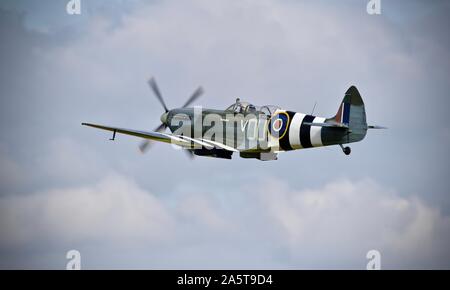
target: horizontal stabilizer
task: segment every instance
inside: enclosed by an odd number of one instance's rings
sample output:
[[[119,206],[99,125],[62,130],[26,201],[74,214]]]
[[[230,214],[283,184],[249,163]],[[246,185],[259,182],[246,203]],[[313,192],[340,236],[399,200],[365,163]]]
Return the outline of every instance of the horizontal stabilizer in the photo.
[[[387,127],[374,125],[370,125],[369,124],[368,129],[389,129]]]
[[[316,123],[306,122],[302,124],[313,126],[325,127],[334,128],[347,129],[349,128],[348,125],[341,123]]]

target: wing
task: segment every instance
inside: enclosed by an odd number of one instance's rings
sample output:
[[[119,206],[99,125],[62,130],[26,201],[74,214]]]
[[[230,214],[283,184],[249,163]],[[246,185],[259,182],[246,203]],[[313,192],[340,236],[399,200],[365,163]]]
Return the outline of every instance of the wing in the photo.
[[[187,136],[169,134],[167,133],[149,131],[151,132],[121,128],[87,123],[81,123],[83,125],[113,132],[114,134],[119,133],[156,141],[168,143],[175,144],[182,147],[186,149],[196,149],[200,145],[208,149],[217,148],[235,152],[238,152],[238,150],[224,144],[217,142],[200,138],[191,138]]]
[[[82,123],[82,125],[113,132],[118,133],[129,135],[146,139],[149,139],[161,142],[176,144],[177,145],[190,148],[191,142],[182,139],[176,136],[169,134],[158,132],[152,132],[154,131],[149,132],[129,129],[114,127],[95,124],[87,123]]]

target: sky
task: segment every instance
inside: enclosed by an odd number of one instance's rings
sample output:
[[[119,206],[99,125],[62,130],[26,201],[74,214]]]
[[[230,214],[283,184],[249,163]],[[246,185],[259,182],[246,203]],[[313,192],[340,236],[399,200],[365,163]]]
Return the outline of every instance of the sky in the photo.
[[[450,192],[449,169],[450,126],[448,122],[450,57],[449,21],[450,2],[441,0],[429,1],[381,0],[381,15],[369,15],[366,10],[367,1],[268,1],[223,1],[219,0],[165,1],[81,0],[81,15],[66,14],[66,0],[27,1],[0,1],[0,269],[66,269],[66,252],[76,248],[81,254],[81,268],[89,269],[366,269],[367,252],[374,249],[380,252],[382,269],[450,269]],[[338,146],[287,152],[270,162],[235,158],[228,160],[198,157],[192,160],[166,144],[154,144],[146,154],[139,153],[139,139],[119,134],[112,143],[108,133],[81,126],[82,121],[150,131],[158,125],[163,110],[145,82],[155,76],[169,109],[181,106],[198,85],[202,85],[206,92],[195,104],[210,108],[226,108],[238,97],[256,105],[273,104],[292,111],[310,113],[316,101],[315,114],[326,117],[334,116],[348,86],[356,85],[365,103],[368,124],[388,126],[388,130],[371,130],[362,142],[352,144],[352,154],[346,157]]]

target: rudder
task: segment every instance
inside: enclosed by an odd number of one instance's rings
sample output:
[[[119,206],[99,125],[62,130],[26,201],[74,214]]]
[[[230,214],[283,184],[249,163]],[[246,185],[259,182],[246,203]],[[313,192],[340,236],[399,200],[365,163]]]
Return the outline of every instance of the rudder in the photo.
[[[339,144],[355,142],[362,140],[365,137],[367,130],[366,116],[364,103],[359,92],[355,86],[351,86],[346,92],[344,97],[335,116],[326,120],[326,122],[342,124],[349,128],[346,132],[329,129],[325,130],[323,137],[327,141],[324,143],[333,144]]]
[[[359,93],[359,92],[355,86],[351,86],[346,92],[337,113],[333,118],[337,123],[342,123],[350,126],[350,120],[352,116],[353,121],[357,121],[354,117],[359,114],[358,119],[365,122],[365,116],[364,103]]]

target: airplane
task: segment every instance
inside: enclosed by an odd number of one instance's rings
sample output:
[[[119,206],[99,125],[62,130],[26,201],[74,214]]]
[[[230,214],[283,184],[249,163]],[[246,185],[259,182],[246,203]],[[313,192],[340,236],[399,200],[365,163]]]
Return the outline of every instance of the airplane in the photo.
[[[140,146],[140,151],[145,152],[148,148],[151,141],[158,141],[172,144],[177,148],[183,149],[191,155],[228,159],[232,159],[233,153],[238,153],[243,158],[252,158],[264,161],[277,160],[280,152],[302,149],[336,145],[340,146],[345,156],[351,153],[351,147],[343,145],[360,141],[364,139],[368,129],[386,129],[386,127],[371,125],[367,125],[364,103],[356,87],[352,85],[346,92],[336,114],[330,118],[320,117],[282,109],[273,105],[256,106],[238,99],[225,110],[207,109],[200,107],[187,107],[203,94],[202,86],[198,88],[181,108],[168,110],[154,77],[147,82],[165,111],[160,118],[161,124],[152,131],[144,131],[87,123],[81,123],[83,125],[113,132],[111,140],[115,140],[116,133],[129,135],[145,139]],[[171,133],[164,132],[166,128],[170,129]]]

